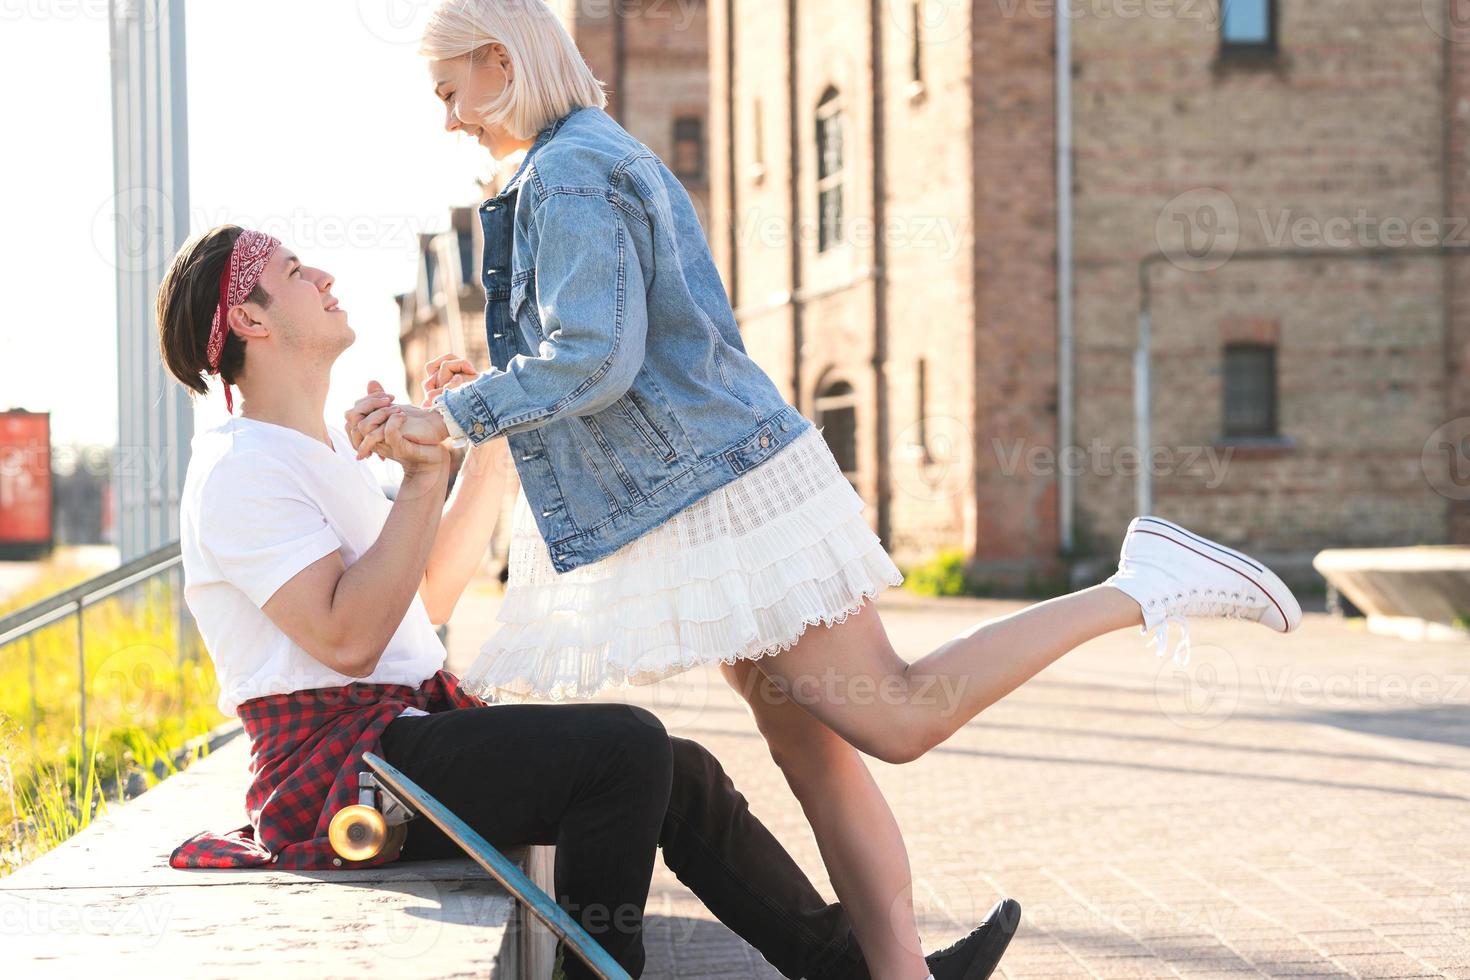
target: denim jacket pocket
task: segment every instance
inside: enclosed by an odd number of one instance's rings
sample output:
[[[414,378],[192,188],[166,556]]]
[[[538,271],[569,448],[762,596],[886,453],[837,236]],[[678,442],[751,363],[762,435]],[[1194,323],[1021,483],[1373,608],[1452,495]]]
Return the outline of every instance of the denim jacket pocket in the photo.
[[[535,354],[543,337],[539,313],[535,299],[535,274],[533,268],[518,274],[516,280],[512,282],[508,305],[511,320],[516,329],[515,336],[519,352],[528,355]]]
[[[609,408],[625,417],[631,429],[635,429],[654,453],[665,462],[673,461],[677,452],[664,434],[643,409],[638,402],[632,388],[619,399]]]

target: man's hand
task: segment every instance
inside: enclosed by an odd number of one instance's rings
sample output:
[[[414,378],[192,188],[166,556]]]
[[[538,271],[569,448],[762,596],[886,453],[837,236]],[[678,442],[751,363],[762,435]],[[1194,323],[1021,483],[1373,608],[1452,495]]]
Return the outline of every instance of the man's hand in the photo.
[[[421,406],[428,409],[436,397],[441,393],[476,379],[480,375],[468,361],[452,353],[443,355],[426,364],[423,384],[424,398]]]
[[[445,422],[439,411],[395,403],[371,412],[357,424],[363,440],[358,447],[358,458],[362,459],[382,446],[386,447],[386,454],[408,467],[425,460],[425,450],[434,450],[433,456],[437,459],[437,453],[444,450],[442,443],[450,436]]]
[[[366,429],[362,427],[364,422],[369,416],[394,404],[394,400],[375,379],[368,383],[366,395],[358,400],[345,414],[345,430],[354,449],[360,449]],[[365,454],[360,453],[358,459],[365,458]],[[379,451],[380,458],[387,458]]]

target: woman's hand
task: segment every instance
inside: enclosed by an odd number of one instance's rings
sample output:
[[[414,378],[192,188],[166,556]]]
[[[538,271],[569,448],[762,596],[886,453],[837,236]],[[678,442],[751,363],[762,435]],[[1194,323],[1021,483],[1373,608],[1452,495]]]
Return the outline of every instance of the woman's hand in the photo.
[[[449,390],[476,379],[480,375],[467,360],[452,354],[444,354],[425,365],[424,396],[422,407],[429,408],[436,397],[444,391]]]
[[[395,403],[372,411],[356,425],[362,436],[358,449],[358,460],[379,449],[392,434],[399,442],[416,444],[425,447],[439,447],[449,436],[445,421],[437,410]],[[395,454],[398,450],[398,443],[387,443],[389,455],[401,462],[405,461]],[[390,434],[388,427],[390,422],[396,427]]]

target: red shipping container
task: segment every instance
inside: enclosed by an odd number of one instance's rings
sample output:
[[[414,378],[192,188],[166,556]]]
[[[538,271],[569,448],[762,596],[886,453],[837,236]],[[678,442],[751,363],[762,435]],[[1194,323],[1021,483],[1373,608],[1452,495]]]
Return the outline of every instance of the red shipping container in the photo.
[[[0,412],[0,545],[31,545],[50,547],[53,535],[51,457],[49,413]]]

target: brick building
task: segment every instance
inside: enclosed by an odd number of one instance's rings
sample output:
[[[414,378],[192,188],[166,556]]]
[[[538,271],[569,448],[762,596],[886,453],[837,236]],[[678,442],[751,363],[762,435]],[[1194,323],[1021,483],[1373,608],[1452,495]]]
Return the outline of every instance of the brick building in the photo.
[[[1150,470],[1151,510],[1292,566],[1324,546],[1437,543],[1466,538],[1457,465],[1470,443],[1453,420],[1470,414],[1466,247],[1469,242],[1470,26],[1457,22],[1449,0],[1233,0],[1222,23],[1215,0],[1074,0],[1065,26],[1052,16],[1056,3],[1021,0],[709,0],[711,242],[749,348],[801,409],[818,422],[867,501],[874,524],[901,562],[961,544],[982,578],[1015,582],[1057,574],[1067,556],[1109,562],[1140,497],[1138,470]],[[1070,34],[1070,92],[1058,92],[1056,54],[1061,26]],[[1071,450],[1059,453],[1059,409],[1071,409]],[[1147,389],[1134,369],[1142,330],[1147,329]],[[1070,140],[1071,181],[1058,182],[1061,141]],[[1070,94],[1071,126],[1059,126],[1058,94]],[[1057,300],[1070,277],[1071,316]]]

